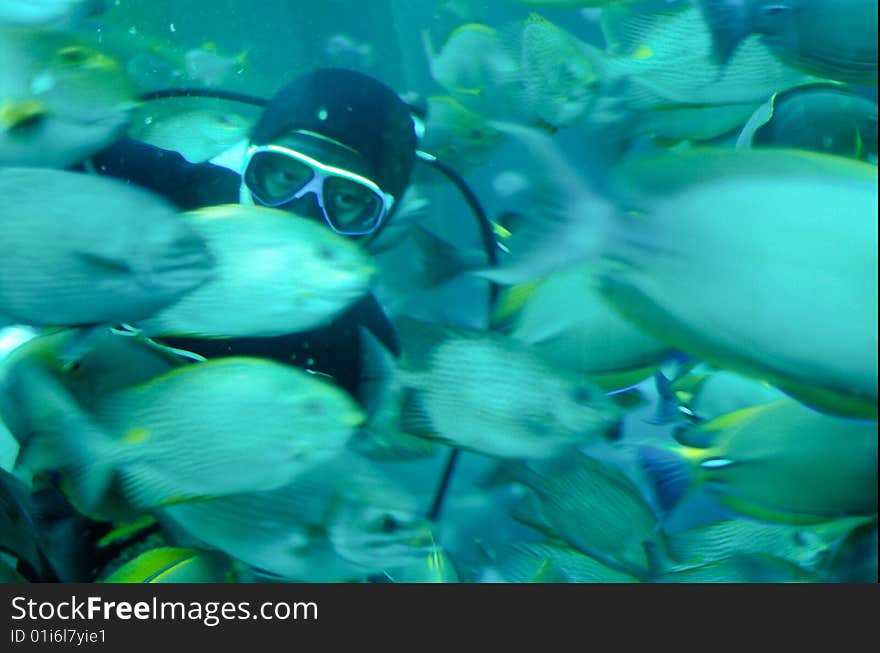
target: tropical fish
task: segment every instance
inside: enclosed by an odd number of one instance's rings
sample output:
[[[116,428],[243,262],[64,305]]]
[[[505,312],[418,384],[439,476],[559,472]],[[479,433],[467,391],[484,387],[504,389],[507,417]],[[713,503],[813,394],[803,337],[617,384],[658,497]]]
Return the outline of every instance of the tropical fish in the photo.
[[[597,79],[589,53],[593,50],[564,30],[536,14],[532,14],[523,21],[507,24],[498,29],[481,24],[470,23],[461,26],[450,34],[440,50],[436,51],[427,35],[423,36],[432,76],[442,88],[465,107],[483,115],[510,119],[541,126],[551,131],[576,124],[587,115],[595,100]]]
[[[398,322],[403,351],[402,364],[395,369],[385,354],[384,369],[367,370],[373,386],[382,387],[386,382],[404,393],[389,392],[401,405],[400,430],[499,458],[547,459],[560,456],[577,445],[595,440],[603,433],[615,438],[619,435],[618,410],[601,390],[585,376],[548,364],[531,346],[501,334],[434,325],[403,317]],[[362,332],[366,349],[375,349],[377,344]],[[379,354],[365,358],[365,363],[374,365],[383,357]],[[377,391],[372,386],[364,394],[371,395]]]
[[[841,517],[875,515],[877,510],[877,422],[840,418],[818,413],[790,399],[786,398],[725,415],[678,434],[682,446],[666,449],[642,447],[639,454],[642,465],[653,478],[661,503],[668,507],[676,504],[681,497],[700,486],[705,486],[729,509],[752,518],[773,523],[806,524],[827,521]]]
[[[757,109],[739,135],[736,147],[791,147],[847,156],[876,164],[878,152],[878,114],[877,103],[836,84],[815,84],[799,87],[775,94],[763,105]]]
[[[133,335],[119,335],[108,329],[83,335],[79,330],[69,329],[40,335],[21,345],[4,360],[0,369],[0,416],[19,442],[25,445],[30,434],[29,418],[23,404],[17,400],[13,389],[17,370],[35,364],[48,373],[67,390],[86,411],[95,410],[104,396],[145,382],[191,360],[175,355],[174,351]]]
[[[638,329],[618,315],[594,289],[593,278],[595,271],[593,264],[587,263],[555,272],[539,280],[512,319],[510,335],[533,345],[537,351],[556,365],[586,374],[609,391],[628,387],[653,375],[670,352],[669,347]],[[514,287],[506,289],[504,293],[527,292]],[[507,298],[500,298],[499,306],[507,305]],[[572,297],[578,297],[578,302],[572,302]]]
[[[726,520],[669,534],[666,539],[667,551],[679,568],[697,567],[739,555],[768,554],[787,560],[806,570],[814,570],[826,561],[838,541],[856,525],[864,522],[863,518],[846,518],[815,526],[798,526],[783,524],[770,524],[744,519]]]
[[[877,3],[872,0],[783,0],[748,0],[733,3],[722,0],[699,0],[698,4],[713,35],[715,58],[724,63],[736,52],[742,40],[750,34],[760,34],[765,42],[783,59],[811,73],[837,80],[865,84],[877,84],[877,42],[878,12]]]
[[[130,131],[133,138],[166,150],[179,152],[184,158],[192,163],[201,163],[207,161],[224,152],[247,137],[252,124],[250,120],[236,114],[204,110],[193,110],[166,116],[147,116],[140,127],[134,126]]]
[[[460,171],[481,164],[502,143],[502,135],[496,130],[488,125],[486,118],[467,108],[451,96],[434,96],[428,98],[428,117],[425,134],[420,142],[420,148],[436,156],[442,161]]]
[[[223,83],[231,74],[243,72],[247,63],[247,52],[244,51],[234,56],[223,55],[212,42],[208,42],[201,47],[187,51],[184,57],[184,68],[188,77],[193,80],[210,87],[217,86]]]
[[[776,92],[815,80],[807,74],[780,61],[758,37],[748,38],[726,66],[712,60],[712,37],[696,8],[685,6],[647,15],[621,6],[602,11],[602,30],[609,45],[607,52],[592,56],[599,74],[609,83],[620,128],[633,136],[644,135],[664,140],[685,140],[702,141],[714,139],[742,126],[757,107]]]
[[[209,337],[278,336],[324,325],[365,294],[375,268],[369,257],[355,242],[333,233],[322,224],[278,209],[244,205],[221,205],[183,213],[183,222],[206,241],[215,262],[215,278],[171,307],[133,324],[148,335]]]
[[[26,168],[1,168],[0,173],[0,193],[12,202],[0,218],[0,248],[4,253],[0,266],[0,322],[47,326],[70,326],[102,323],[117,324],[144,318],[205,283],[213,274],[214,259],[196,230],[187,225],[163,198],[116,180],[74,172]]]
[[[703,366],[699,366],[687,374],[671,383],[670,390],[684,413],[700,421],[707,421],[738,410],[755,406],[777,400],[785,396],[782,392],[763,382],[725,370],[717,370]]]
[[[877,417],[877,167],[829,155],[788,150],[700,148],[635,158],[615,168],[600,181],[604,197],[597,195],[545,135],[514,124],[502,127],[520,136],[537,164],[547,172],[541,192],[556,199],[513,234],[509,254],[499,267],[478,272],[482,276],[506,284],[520,283],[583,261],[595,261],[600,294],[623,316],[660,341],[710,363],[769,382],[817,408],[837,414]]]
[[[772,583],[795,582],[817,582],[817,576],[784,559],[768,554],[745,554],[735,556],[701,566],[679,571],[663,573],[652,578],[650,582],[661,583]]]
[[[134,509],[144,510],[186,500],[273,489],[283,486],[305,470],[339,451],[364,417],[352,398],[334,385],[297,368],[267,360],[230,357],[182,366],[139,385],[103,396],[94,411],[87,414],[61,386],[37,366],[20,366],[10,386],[24,406],[22,412],[30,422],[33,435],[22,450],[21,464],[35,471],[59,469],[67,474],[66,488],[76,506],[91,514],[115,513],[119,495]],[[113,502],[111,507],[101,505],[105,497]]]
[[[0,26],[0,60],[4,61],[0,75],[0,165],[66,168],[83,161],[121,137],[129,125],[135,101],[135,90],[121,64],[101,50],[63,32],[44,29]]]
[[[637,486],[622,472],[587,455],[579,454],[566,460],[565,466],[555,471],[538,472],[520,464],[509,468],[513,477],[533,490],[535,497],[527,495],[514,516],[525,523],[561,540],[605,565],[642,579],[650,575],[655,554],[662,551],[662,539],[657,518]]]
[[[288,484],[270,491],[238,494],[201,501],[188,502],[166,507],[158,512],[159,518],[167,527],[180,530],[201,544],[216,548],[262,572],[281,579],[306,580],[314,578],[310,563],[318,563],[349,580],[380,572],[387,566],[421,559],[430,541],[428,525],[417,514],[413,499],[369,462],[349,452],[341,452],[304,473]]]
[[[628,583],[639,582],[635,576],[607,566],[570,547],[555,541],[547,541],[535,543],[518,543],[505,546],[497,554],[497,560],[494,565],[504,582],[527,583]]]

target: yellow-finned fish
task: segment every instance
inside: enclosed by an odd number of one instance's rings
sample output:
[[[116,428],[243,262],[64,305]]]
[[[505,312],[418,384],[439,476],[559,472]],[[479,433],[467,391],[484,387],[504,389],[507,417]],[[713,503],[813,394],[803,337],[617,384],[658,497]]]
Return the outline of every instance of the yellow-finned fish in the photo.
[[[356,242],[334,233],[318,222],[280,210],[257,206],[230,204],[199,209],[183,214],[183,222],[206,241],[215,261],[215,277],[196,292],[192,292],[173,305],[134,324],[149,336],[232,337],[269,337],[307,330],[326,323],[368,292],[369,281],[376,270],[372,261]]]
[[[717,496],[722,504],[741,514],[772,523],[810,524],[851,516],[871,516],[877,513],[877,457],[878,453],[877,422],[834,417],[815,412],[793,400],[786,398],[725,415],[693,428],[677,436],[684,445],[667,449],[642,447],[639,454],[642,465],[652,477],[662,504],[671,507],[684,495],[702,485]]]
[[[132,110],[136,104],[135,89],[122,65],[103,51],[65,32],[47,29],[0,25],[0,60],[4,61],[0,75],[0,165],[66,168],[80,163],[120,138],[130,124]]]
[[[21,464],[35,471],[62,469],[71,500],[85,511],[101,513],[107,498],[114,504],[107,512],[113,512],[120,496],[133,510],[144,510],[185,500],[280,488],[313,465],[338,454],[364,416],[352,398],[336,386],[295,367],[268,360],[232,357],[185,365],[147,381],[103,396],[92,411],[86,412],[64,388],[36,365],[18,366],[10,386],[22,403],[21,412],[35,434],[22,449]]]
[[[633,158],[606,175],[602,197],[594,192],[548,137],[534,130],[510,124],[498,126],[524,142],[538,165],[547,172],[542,182],[557,200],[553,206],[537,207],[529,220],[511,238],[510,253],[500,267],[477,273],[507,285],[533,279],[586,260],[596,263],[599,293],[624,317],[661,342],[723,368],[768,381],[811,405],[829,413],[877,418],[877,166],[835,156],[794,150],[701,148]]]

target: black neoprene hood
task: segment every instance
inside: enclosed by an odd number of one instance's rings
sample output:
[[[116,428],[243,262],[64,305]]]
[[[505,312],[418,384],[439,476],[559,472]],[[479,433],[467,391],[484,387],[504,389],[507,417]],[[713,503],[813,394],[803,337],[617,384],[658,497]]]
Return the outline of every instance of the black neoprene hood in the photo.
[[[398,199],[408,185],[416,157],[417,139],[410,107],[392,90],[374,78],[351,70],[325,67],[300,77],[283,87],[268,104],[251,134],[251,143],[258,145],[267,144],[294,130],[305,130],[327,136],[359,152],[371,167],[370,176],[383,190]]]

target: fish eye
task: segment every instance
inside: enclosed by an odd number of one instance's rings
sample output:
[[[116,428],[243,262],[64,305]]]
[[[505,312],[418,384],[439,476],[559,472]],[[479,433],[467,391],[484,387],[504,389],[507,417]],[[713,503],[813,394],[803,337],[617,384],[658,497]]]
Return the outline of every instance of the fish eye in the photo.
[[[760,12],[767,17],[775,17],[780,16],[790,11],[790,7],[785,5],[777,4],[775,5],[768,5],[760,8]]]
[[[91,57],[91,51],[84,47],[74,45],[59,49],[57,55],[60,62],[69,65],[77,65],[85,62]]]
[[[380,523],[380,530],[382,533],[386,533],[390,534],[396,532],[400,526],[400,522],[391,515],[387,514],[383,516],[383,517]]]
[[[583,386],[576,386],[572,391],[571,398],[575,403],[582,404],[589,404],[593,399],[593,393],[590,388]]]
[[[312,415],[319,415],[323,413],[323,406],[319,400],[315,399],[309,399],[302,404],[302,408],[307,414]]]
[[[327,261],[331,261],[335,259],[335,253],[332,247],[325,246],[321,246],[317,251],[317,256],[320,260]]]

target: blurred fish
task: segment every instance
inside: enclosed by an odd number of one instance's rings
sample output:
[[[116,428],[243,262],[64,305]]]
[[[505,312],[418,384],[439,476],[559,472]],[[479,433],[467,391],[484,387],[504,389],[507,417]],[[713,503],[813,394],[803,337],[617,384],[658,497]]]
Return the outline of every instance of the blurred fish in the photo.
[[[482,24],[464,24],[451,33],[439,51],[435,50],[428,36],[423,35],[432,76],[444,90],[466,107],[478,113],[496,118],[507,118],[553,130],[575,124],[585,116],[595,100],[595,85],[598,81],[590,58],[585,51],[590,47],[535,13],[523,21],[506,25],[497,30]]]
[[[743,129],[737,141],[737,147],[773,146],[797,148],[842,155],[870,162],[876,165],[878,153],[878,112],[877,103],[855,93],[840,85],[816,84],[799,87],[775,94],[763,105],[757,109]]]
[[[645,135],[668,140],[711,140],[742,126],[754,110],[774,93],[815,79],[779,61],[768,47],[756,37],[749,38],[725,67],[711,58],[712,38],[697,9],[685,6],[651,14],[640,13],[621,7],[602,11],[602,30],[609,45],[607,53],[593,59],[601,77],[618,82],[612,87],[621,128],[635,135]]]
[[[338,33],[330,37],[324,42],[323,51],[326,57],[336,66],[349,68],[364,69],[371,68],[375,63],[375,53],[372,44],[357,41],[347,34]]]
[[[542,121],[553,128],[570,127],[584,118],[594,105],[599,80],[592,59],[586,54],[588,46],[566,31],[537,14],[532,13],[506,37],[506,46],[515,52],[520,65],[518,82],[522,89],[522,100],[530,117]]]
[[[87,15],[94,15],[107,9],[107,0],[4,0],[0,7],[0,25],[19,25],[38,26],[55,25],[65,22],[69,19]]]
[[[848,532],[856,525],[864,522],[863,518],[847,518],[816,526],[797,526],[761,523],[745,519],[727,520],[674,533],[667,536],[667,551],[680,568],[697,567],[739,555],[762,554],[773,555],[788,561],[806,570],[814,570],[828,558],[836,541]]]
[[[877,85],[877,44],[878,12],[877,3],[872,0],[754,0],[731,2],[724,0],[697,0],[713,36],[715,58],[722,63],[728,61],[737,50],[744,38],[751,34],[760,34],[768,45],[782,58],[813,74],[850,82]]]
[[[70,355],[71,350],[79,346],[83,336],[78,330],[65,330],[41,335],[30,340],[13,351],[0,367],[0,417],[20,442],[25,445],[30,434],[29,418],[22,403],[17,400],[13,389],[17,371],[24,366],[36,365],[48,373],[68,391],[86,411],[94,410],[105,396],[122,389],[143,383],[184,363],[184,359],[175,355],[168,349],[139,337],[116,335],[109,328],[98,333],[88,334],[83,351]]]
[[[47,30],[0,26],[0,60],[4,61],[0,75],[0,165],[66,168],[82,161],[112,143],[124,133],[130,122],[130,111],[135,103],[135,91],[120,63],[99,50],[66,33]]]
[[[103,397],[92,414],[85,414],[72,397],[34,365],[17,370],[13,386],[24,406],[35,434],[23,449],[21,464],[33,470],[61,469],[69,476],[67,487],[73,502],[84,511],[100,514],[105,495],[121,495],[135,509],[148,509],[189,499],[274,489],[283,486],[312,465],[337,453],[364,417],[352,398],[334,385],[297,368],[267,360],[230,357],[183,366],[137,386],[130,387]]]
[[[216,262],[214,279],[175,304],[134,325],[148,335],[211,337],[276,336],[311,329],[326,323],[366,293],[375,268],[369,257],[355,242],[333,233],[322,224],[281,210],[236,204],[203,208],[183,214],[183,221],[205,241]]]
[[[671,390],[684,413],[698,420],[707,421],[738,410],[771,402],[784,397],[782,392],[763,382],[725,370],[716,370],[701,366],[671,384]]]
[[[142,553],[133,559],[121,565],[103,578],[98,578],[95,582],[108,583],[198,583],[229,582],[231,573],[229,561],[213,553],[199,550],[174,547],[159,547]]]
[[[597,386],[584,376],[554,366],[543,360],[531,346],[501,334],[429,324],[402,317],[398,322],[403,351],[402,365],[396,367],[385,353],[385,369],[372,372],[373,386],[383,387],[384,382],[402,389],[401,394],[389,393],[401,403],[400,430],[499,458],[548,459],[563,455],[577,445],[595,440],[603,434],[610,438],[619,436],[618,410]],[[375,350],[378,343],[361,333],[366,350]],[[382,360],[383,356],[379,353],[365,358],[365,362]],[[378,391],[373,387],[364,393],[372,396]]]
[[[530,469],[523,464],[511,465],[509,469],[514,478],[534,490],[536,500],[526,503],[527,511],[514,513],[515,517],[553,537],[560,538],[583,553],[606,565],[641,579],[648,577],[653,565],[654,552],[662,545],[658,520],[637,486],[623,473],[589,456],[578,454],[568,459],[563,469],[543,473]]]
[[[422,559],[430,542],[428,524],[416,515],[416,506],[412,497],[368,462],[349,452],[342,452],[307,471],[288,484],[271,491],[233,495],[209,500],[181,503],[159,510],[159,519],[168,527],[180,529],[200,543],[216,548],[269,575],[290,580],[315,580],[310,564],[318,563],[327,571],[342,575],[340,580],[351,580],[382,571],[387,566]]]
[[[494,102],[505,97],[504,93],[512,90],[499,88],[498,80],[514,79],[519,68],[516,58],[504,48],[497,30],[481,23],[465,23],[449,34],[439,51],[435,47],[428,33],[423,31],[422,38],[432,78],[450,95],[476,111],[493,106]]]
[[[593,288],[594,265],[587,263],[553,273],[540,280],[513,319],[511,336],[533,345],[537,351],[558,366],[587,374],[608,391],[628,387],[653,375],[670,352],[666,345],[643,333],[618,315]],[[517,292],[516,286],[504,292]],[[572,302],[572,297],[578,297],[578,302]]]
[[[626,583],[640,582],[636,577],[605,565],[582,553],[563,544],[551,541],[525,544],[521,543],[508,545],[502,548],[497,555],[497,561],[494,565],[504,582],[523,583]]]
[[[641,464],[652,477],[661,503],[667,507],[675,505],[682,496],[704,484],[726,507],[740,514],[771,523],[810,524],[848,516],[875,515],[877,510],[877,422],[825,416],[788,399],[781,400],[728,414],[676,435],[683,446],[668,448],[643,447],[638,451]]]
[[[131,130],[132,137],[147,143],[167,150],[179,152],[184,158],[192,163],[199,163],[207,161],[220,154],[247,137],[252,124],[250,120],[235,114],[203,110],[194,110],[175,114],[168,117],[150,118],[149,123]]]
[[[209,42],[198,48],[190,50],[184,55],[184,68],[188,77],[193,80],[210,87],[217,86],[223,83],[232,75],[242,73],[247,63],[247,50],[233,56],[225,55],[220,52],[215,44]]]
[[[43,169],[0,168],[0,194],[10,202],[0,217],[0,248],[5,253],[0,261],[0,322],[50,326],[105,323],[116,324],[140,319],[175,301],[207,281],[213,274],[213,259],[201,237],[179,217],[176,210],[162,198],[116,180],[72,172]]]
[[[502,136],[498,131],[488,125],[486,118],[468,109],[450,96],[428,97],[428,118],[425,134],[420,143],[420,148],[436,156],[445,163],[460,171],[479,165],[501,144]]]
[[[877,417],[877,167],[829,155],[788,150],[696,149],[635,158],[604,175],[595,165],[587,173],[603,191],[600,197],[546,136],[521,126],[505,125],[507,133],[517,134],[546,176],[537,185],[546,201],[541,216],[534,216],[512,235],[509,254],[498,268],[479,272],[481,276],[506,284],[520,283],[582,261],[595,261],[601,294],[622,315],[662,342],[715,365],[768,381],[815,407],[838,414]]]
[[[679,571],[660,574],[652,578],[650,582],[661,583],[754,583],[817,582],[817,576],[784,559],[769,554],[743,554],[701,566]]]

